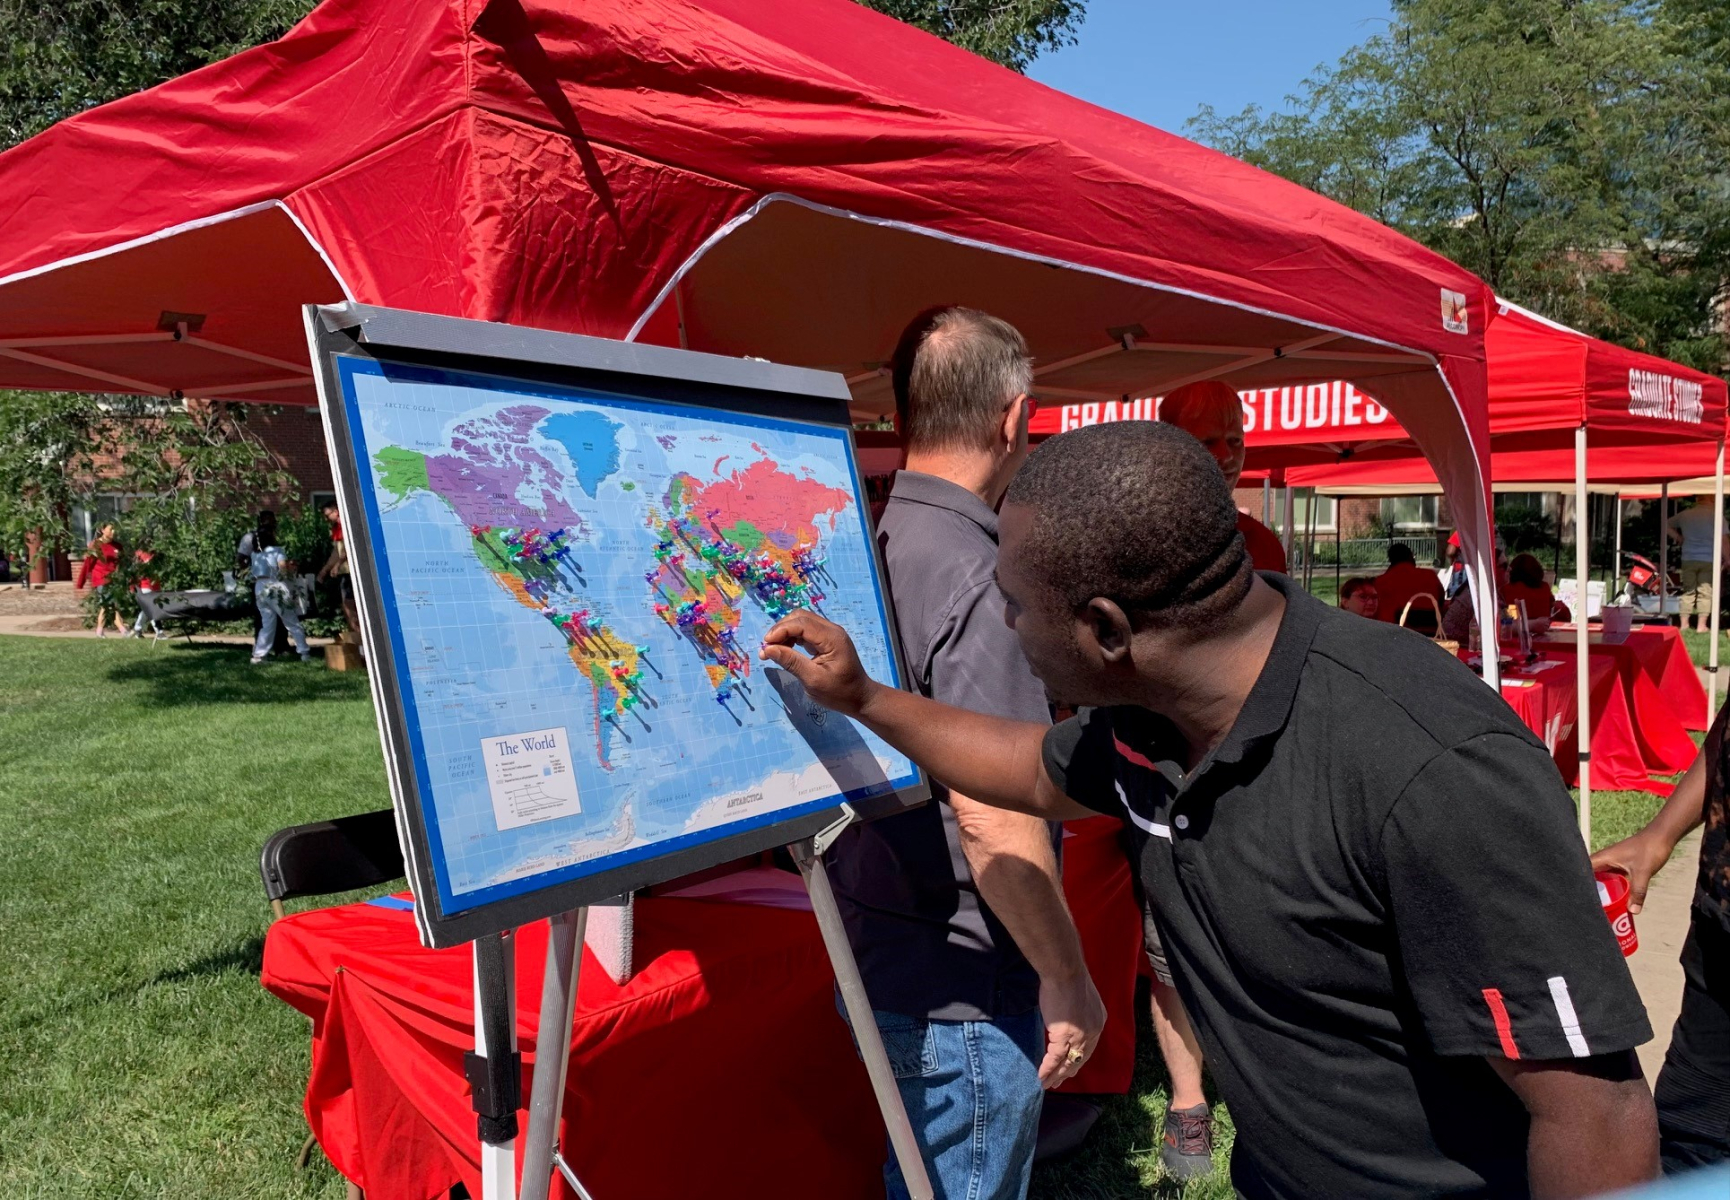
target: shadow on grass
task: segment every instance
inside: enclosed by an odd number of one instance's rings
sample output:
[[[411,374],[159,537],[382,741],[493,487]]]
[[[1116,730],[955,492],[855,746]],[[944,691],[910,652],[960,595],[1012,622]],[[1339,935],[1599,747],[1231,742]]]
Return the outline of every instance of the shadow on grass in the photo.
[[[219,975],[232,971],[239,971],[255,977],[261,974],[264,943],[263,936],[255,936],[240,944],[217,950],[187,964],[160,972],[148,978],[139,986],[139,990],[163,984],[188,981]]]
[[[205,644],[161,647],[108,667],[105,673],[111,682],[144,686],[147,703],[163,706],[226,704],[289,704],[309,701],[361,699],[369,695],[365,674],[327,670],[316,654],[310,663],[279,657],[258,666],[251,665],[248,647],[238,645]]]
[[[27,1003],[10,1005],[0,1017],[0,1032],[21,1032],[33,1026],[62,1017],[70,1010],[97,1010],[137,996],[155,987],[177,983],[201,981],[237,971],[256,978],[262,974],[264,936],[254,936],[241,943],[214,950],[191,962],[162,970],[138,980],[100,988],[75,987],[62,994],[35,1004]]]

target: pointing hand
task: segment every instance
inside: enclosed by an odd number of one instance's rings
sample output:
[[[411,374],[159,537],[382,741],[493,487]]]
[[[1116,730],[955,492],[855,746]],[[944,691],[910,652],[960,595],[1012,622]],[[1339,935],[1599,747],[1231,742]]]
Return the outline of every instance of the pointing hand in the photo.
[[[809,611],[795,611],[775,624],[765,635],[760,657],[789,671],[804,687],[813,700],[830,710],[852,717],[860,715],[869,702],[873,691],[880,686],[866,674],[849,635],[839,626]]]

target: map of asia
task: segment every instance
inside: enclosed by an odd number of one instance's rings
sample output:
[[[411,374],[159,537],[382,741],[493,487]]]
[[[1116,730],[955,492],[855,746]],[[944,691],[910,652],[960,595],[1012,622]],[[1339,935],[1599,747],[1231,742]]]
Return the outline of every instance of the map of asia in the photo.
[[[911,783],[913,766],[874,736],[812,704],[789,676],[757,659],[762,634],[783,613],[808,606],[845,625],[876,678],[895,679],[878,579],[844,429],[552,388],[530,391],[496,379],[343,361],[344,388],[370,477],[362,479],[368,513],[437,864],[458,908]]]

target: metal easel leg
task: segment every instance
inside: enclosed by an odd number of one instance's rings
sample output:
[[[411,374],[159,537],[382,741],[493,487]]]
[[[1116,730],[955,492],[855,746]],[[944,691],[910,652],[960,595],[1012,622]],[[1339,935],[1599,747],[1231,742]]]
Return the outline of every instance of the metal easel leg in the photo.
[[[516,1050],[515,1021],[514,940],[498,933],[480,937],[473,943],[476,1051],[465,1058],[465,1073],[470,1084],[481,1145],[483,1200],[516,1200],[515,1144],[521,1085],[520,1057]]]
[[[564,1161],[558,1149],[559,1127],[568,1069],[578,980],[588,912],[586,907],[551,917],[536,1045],[536,1063],[531,1086],[529,1120],[520,1195],[521,1200],[547,1200],[555,1164],[581,1200],[593,1200]]]
[[[837,835],[856,819],[851,809],[844,806],[845,818],[813,837],[793,844],[788,848],[804,879],[844,1004],[888,1132],[889,1139],[912,1200],[933,1200],[934,1192],[897,1085],[834,896],[822,856]]]

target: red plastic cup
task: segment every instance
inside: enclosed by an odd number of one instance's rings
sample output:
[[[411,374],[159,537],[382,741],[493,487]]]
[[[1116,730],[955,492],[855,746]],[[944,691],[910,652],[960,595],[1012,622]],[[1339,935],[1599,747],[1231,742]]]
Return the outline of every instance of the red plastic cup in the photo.
[[[1603,909],[1625,957],[1634,954],[1639,944],[1632,914],[1628,910],[1628,902],[1631,889],[1627,877],[1616,871],[1599,871],[1595,876]]]

